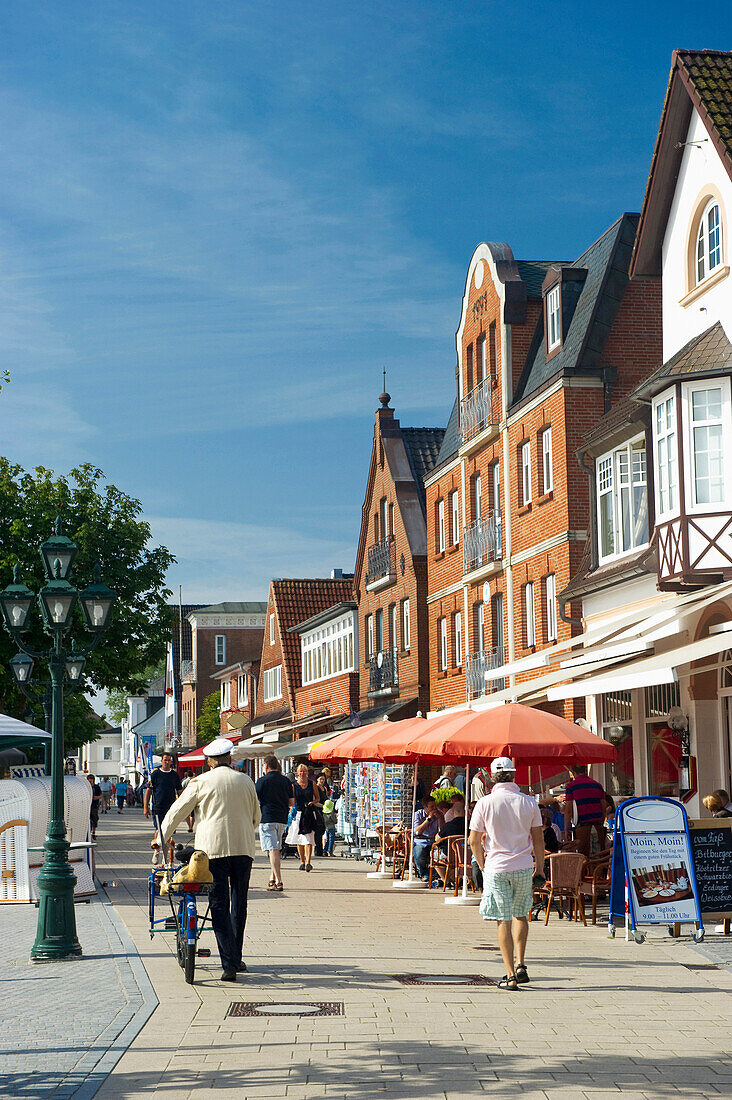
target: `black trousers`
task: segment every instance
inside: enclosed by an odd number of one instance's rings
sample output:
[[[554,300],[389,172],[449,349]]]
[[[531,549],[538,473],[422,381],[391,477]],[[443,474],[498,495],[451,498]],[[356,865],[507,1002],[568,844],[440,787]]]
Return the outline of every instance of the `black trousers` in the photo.
[[[243,942],[247,913],[248,890],[253,861],[252,857],[241,855],[209,859],[209,865],[215,883],[210,896],[211,922],[216,938],[223,970],[235,970],[242,962]]]

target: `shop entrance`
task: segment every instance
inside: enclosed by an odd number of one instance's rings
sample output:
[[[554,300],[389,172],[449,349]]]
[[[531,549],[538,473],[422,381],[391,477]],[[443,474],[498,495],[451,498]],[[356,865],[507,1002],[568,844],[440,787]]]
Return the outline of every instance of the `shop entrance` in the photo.
[[[722,763],[725,789],[729,792],[732,788],[732,651],[728,651],[724,654],[723,663],[719,668],[718,689],[722,719],[723,758]]]
[[[646,744],[648,745],[650,791],[651,796],[680,797],[680,769],[682,753],[681,734],[668,726],[667,717],[671,708],[680,706],[680,695],[678,683],[647,686],[644,691],[645,701]]]

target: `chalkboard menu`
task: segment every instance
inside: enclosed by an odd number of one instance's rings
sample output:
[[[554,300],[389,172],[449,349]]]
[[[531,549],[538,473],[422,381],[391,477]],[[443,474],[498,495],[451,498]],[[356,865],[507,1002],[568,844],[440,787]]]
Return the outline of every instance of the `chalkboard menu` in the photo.
[[[693,859],[699,895],[700,909],[703,915],[722,917],[732,916],[732,819],[689,821]]]

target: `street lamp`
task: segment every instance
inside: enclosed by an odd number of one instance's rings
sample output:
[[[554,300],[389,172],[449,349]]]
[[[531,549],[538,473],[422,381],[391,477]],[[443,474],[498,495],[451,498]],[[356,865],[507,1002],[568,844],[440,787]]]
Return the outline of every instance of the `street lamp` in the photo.
[[[99,644],[108,625],[115,594],[100,582],[99,566],[95,567],[94,583],[80,595],[68,580],[78,547],[71,540],[62,535],[60,517],[56,520],[55,534],[42,545],[41,554],[48,581],[38,595],[44,630],[52,639],[51,649],[35,652],[20,637],[27,628],[29,612],[35,597],[33,592],[20,582],[18,566],[14,572],[14,582],[0,593],[0,605],[5,627],[21,651],[9,662],[16,684],[31,698],[29,687],[35,661],[48,663],[50,676],[51,726],[52,741],[50,822],[44,846],[46,859],[38,876],[39,910],[36,939],[31,951],[32,961],[47,961],[80,956],[82,952],[76,933],[74,902],[75,876],[69,862],[64,815],[64,718],[63,711],[64,679],[70,688],[81,685],[86,658]],[[81,602],[87,625],[93,636],[89,646],[65,649],[62,640],[71,627],[76,603]]]

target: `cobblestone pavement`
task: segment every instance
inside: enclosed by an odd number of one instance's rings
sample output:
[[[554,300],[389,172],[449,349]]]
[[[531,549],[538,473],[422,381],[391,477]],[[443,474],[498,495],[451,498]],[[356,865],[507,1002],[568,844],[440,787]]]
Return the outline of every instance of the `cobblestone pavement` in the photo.
[[[261,855],[255,861],[245,953],[250,971],[233,986],[222,983],[213,936],[207,937],[213,956],[198,961],[195,986],[187,986],[173,956],[172,936],[148,939],[145,906],[145,882],[149,833],[140,818],[113,823],[100,849],[105,876],[119,882],[112,898],[137,945],[161,1003],[99,1091],[100,1099],[157,1096],[169,1100],[187,1097],[290,1098],[455,1098],[522,1095],[523,1100],[654,1100],[679,1097],[718,1098],[732,1094],[732,970],[703,969],[710,961],[685,942],[652,935],[643,945],[608,938],[605,926],[587,927],[556,920],[531,926],[529,961],[532,984],[513,995],[490,985],[402,985],[396,975],[501,977],[494,927],[481,921],[475,907],[445,906],[441,892],[394,890],[389,882],[365,878],[366,865],[338,859],[316,861],[313,874],[300,873],[294,860],[284,862],[285,893],[272,895],[264,889],[268,875]],[[297,1016],[228,1015],[234,1001],[275,1006],[325,1004],[339,1015]]]
[[[0,1030],[0,1095],[16,1098],[67,1097],[92,1097],[107,1074],[157,1005],[155,994],[123,924],[106,898],[100,897],[76,906],[77,928],[84,958],[54,963],[30,964],[29,953],[35,937],[37,910],[33,906],[7,905],[0,908],[0,929],[4,949],[0,957],[0,992],[3,1024]]]

